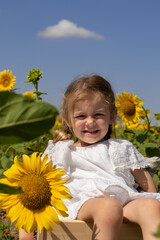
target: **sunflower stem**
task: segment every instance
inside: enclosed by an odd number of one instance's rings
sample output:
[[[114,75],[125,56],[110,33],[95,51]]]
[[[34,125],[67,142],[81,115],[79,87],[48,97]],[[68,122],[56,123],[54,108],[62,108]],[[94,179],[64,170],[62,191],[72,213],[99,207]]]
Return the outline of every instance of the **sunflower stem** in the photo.
[[[151,123],[148,117],[146,109],[142,106],[142,108],[145,114],[145,117],[147,122],[148,132],[150,129]]]
[[[38,102],[39,98],[39,97],[37,93],[38,93],[38,81],[34,83],[35,90],[36,94],[36,99]],[[38,137],[37,139],[37,150],[39,153],[40,149],[40,142]]]

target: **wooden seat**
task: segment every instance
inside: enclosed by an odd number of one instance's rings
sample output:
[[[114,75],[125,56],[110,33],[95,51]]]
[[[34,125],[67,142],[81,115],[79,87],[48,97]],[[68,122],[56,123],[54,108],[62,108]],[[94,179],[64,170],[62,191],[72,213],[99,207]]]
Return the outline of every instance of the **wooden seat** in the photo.
[[[88,223],[83,222],[85,221],[75,220],[63,220],[60,225],[54,225],[53,227],[53,231],[49,232],[44,229],[42,231],[41,235],[40,235],[38,230],[37,240],[91,240],[92,232],[92,224]],[[142,233],[140,227],[136,224],[127,224],[123,223],[122,226],[119,240],[143,240]]]

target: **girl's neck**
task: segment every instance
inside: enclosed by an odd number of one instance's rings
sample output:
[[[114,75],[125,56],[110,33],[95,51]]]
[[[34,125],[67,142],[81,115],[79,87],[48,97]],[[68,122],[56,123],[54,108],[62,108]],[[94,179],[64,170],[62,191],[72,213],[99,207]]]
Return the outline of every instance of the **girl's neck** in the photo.
[[[94,145],[105,141],[107,140],[105,138],[103,139],[102,140],[91,144],[86,143],[84,144],[83,142],[83,146],[80,141],[75,142],[73,145],[73,146],[78,147],[86,147]]]

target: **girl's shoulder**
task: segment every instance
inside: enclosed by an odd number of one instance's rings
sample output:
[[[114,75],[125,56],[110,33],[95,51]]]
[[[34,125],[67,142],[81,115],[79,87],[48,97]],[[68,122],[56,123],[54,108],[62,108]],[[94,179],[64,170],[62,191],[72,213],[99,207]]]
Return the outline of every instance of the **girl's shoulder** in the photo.
[[[67,140],[59,141],[55,143],[54,144],[53,140],[49,140],[48,143],[48,148],[51,149],[62,147],[62,148],[69,147],[72,145],[73,145],[74,141],[72,140]]]
[[[128,145],[132,144],[131,145],[133,144],[129,141],[125,139],[111,138],[106,141],[110,142],[112,144],[118,144],[116,145],[120,144],[127,145],[130,144]]]
[[[42,156],[42,159],[46,154],[48,157],[48,161],[51,160],[52,160],[54,166],[56,165],[57,167],[64,168],[67,170],[68,166],[68,162],[70,158],[70,146],[73,145],[73,141],[71,140],[57,141],[59,142],[53,143],[53,142],[51,139],[48,143],[48,146],[44,152]]]
[[[135,147],[130,141],[122,139],[109,139],[108,142],[108,147],[110,156],[117,169],[122,169],[129,168],[133,170],[135,169],[144,168],[148,166],[149,165],[145,159],[142,155]]]
[[[118,139],[112,138],[107,140],[107,145],[110,147],[108,148],[120,149],[124,149],[122,150],[126,149],[134,147],[133,146],[133,145],[130,141],[123,139]]]

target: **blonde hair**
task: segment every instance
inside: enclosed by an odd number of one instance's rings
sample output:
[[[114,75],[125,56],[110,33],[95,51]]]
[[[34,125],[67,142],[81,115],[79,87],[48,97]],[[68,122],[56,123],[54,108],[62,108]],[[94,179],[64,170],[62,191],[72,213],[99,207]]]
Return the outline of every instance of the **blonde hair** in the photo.
[[[58,141],[63,140],[72,139],[73,135],[72,129],[70,128],[71,124],[71,116],[73,113],[76,102],[82,99],[84,99],[84,97],[88,96],[89,93],[96,93],[100,94],[100,95],[109,106],[111,117],[114,115],[116,109],[115,104],[115,100],[114,93],[110,84],[107,80],[102,77],[98,75],[92,75],[88,76],[84,76],[77,79],[70,83],[65,92],[63,97],[62,104],[62,116],[64,120],[63,126],[63,130],[61,131],[57,131],[56,134],[55,138],[53,141],[54,143]],[[111,133],[111,125],[108,132],[109,136],[106,138],[109,138]]]

